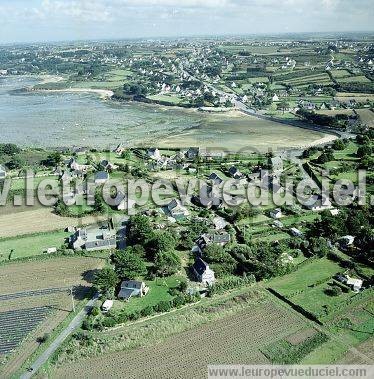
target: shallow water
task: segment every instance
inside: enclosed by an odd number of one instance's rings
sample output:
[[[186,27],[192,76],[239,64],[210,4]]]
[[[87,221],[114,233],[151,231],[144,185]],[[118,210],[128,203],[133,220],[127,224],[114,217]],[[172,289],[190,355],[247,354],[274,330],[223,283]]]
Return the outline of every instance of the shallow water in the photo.
[[[268,147],[283,148],[303,146],[322,137],[322,134],[243,116],[202,114],[197,111],[155,106],[136,103],[119,103],[101,100],[98,95],[79,93],[34,92],[14,91],[21,88],[34,85],[37,80],[23,77],[0,78],[0,134],[1,142],[10,142],[25,146],[56,147],[77,145],[104,148],[121,143],[130,146],[148,145],[179,146],[220,146],[232,149],[252,145],[266,151]]]

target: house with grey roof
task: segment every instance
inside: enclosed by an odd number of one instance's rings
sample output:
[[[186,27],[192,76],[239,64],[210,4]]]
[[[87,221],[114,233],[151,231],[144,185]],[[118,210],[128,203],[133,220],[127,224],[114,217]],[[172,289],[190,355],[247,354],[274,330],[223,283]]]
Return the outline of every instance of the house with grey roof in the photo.
[[[73,249],[78,251],[85,250],[89,251],[106,250],[115,249],[117,246],[117,240],[116,236],[117,232],[111,225],[109,221],[99,225],[92,226],[85,228],[77,229],[73,235],[69,239],[69,244]]]
[[[173,199],[166,207],[167,213],[172,217],[177,220],[182,220],[185,218],[189,216],[189,212],[187,208],[183,206],[179,200],[175,199]]]
[[[239,171],[237,167],[233,166],[231,166],[228,171],[229,175],[234,179],[238,179],[242,178],[243,174]]]
[[[214,185],[220,185],[223,181],[224,180],[215,173],[213,173],[207,178],[212,181]]]
[[[94,180],[95,184],[102,185],[100,184],[105,184],[109,179],[109,173],[104,171],[97,171],[94,176]]]
[[[148,293],[149,289],[144,282],[140,281],[132,280],[126,280],[121,283],[121,288],[118,294],[118,298],[124,300],[128,301],[131,297],[142,297],[146,295]]]
[[[203,259],[199,257],[197,257],[193,266],[192,265],[192,270],[197,280],[198,281],[206,285],[212,285],[215,281],[215,273]]]

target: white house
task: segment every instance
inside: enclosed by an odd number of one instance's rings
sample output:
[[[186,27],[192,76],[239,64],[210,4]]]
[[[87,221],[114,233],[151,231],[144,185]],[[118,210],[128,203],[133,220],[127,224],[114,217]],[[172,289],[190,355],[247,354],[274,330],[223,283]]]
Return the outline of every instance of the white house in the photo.
[[[354,292],[359,292],[361,289],[363,284],[363,280],[355,278],[353,278],[346,274],[347,275],[341,276],[341,275],[336,278],[341,282],[346,284],[349,286],[351,286]]]
[[[159,149],[156,148],[152,148],[147,151],[147,154],[151,159],[156,160],[157,160],[161,159],[161,155]]]
[[[274,219],[278,219],[282,217],[282,212],[280,208],[276,208],[276,209],[270,211],[270,217]]]
[[[197,280],[202,283],[208,285],[209,285],[213,284],[215,280],[215,276],[214,271],[210,269],[208,264],[199,257],[198,257],[195,262],[192,268]]]
[[[290,229],[291,234],[296,237],[300,237],[304,234],[298,229],[293,227],[293,228]]]
[[[279,96],[278,98],[277,94],[274,94],[272,98],[273,103],[274,102],[278,102],[279,100]]]
[[[113,300],[105,300],[101,307],[101,308],[103,312],[103,313],[107,313],[113,306]]]

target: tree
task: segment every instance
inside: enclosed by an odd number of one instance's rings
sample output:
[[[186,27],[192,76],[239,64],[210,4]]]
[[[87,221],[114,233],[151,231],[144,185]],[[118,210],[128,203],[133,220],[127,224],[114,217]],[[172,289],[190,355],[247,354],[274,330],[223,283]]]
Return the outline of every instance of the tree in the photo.
[[[159,231],[155,233],[154,233],[153,237],[150,239],[147,245],[149,254],[148,255],[149,260],[153,260],[155,256],[159,253],[167,251],[173,251],[176,245],[176,239],[174,235],[170,232],[168,231]]]
[[[370,145],[369,144],[365,144],[365,145],[360,146],[357,151],[357,156],[361,158],[368,156],[370,156],[372,153],[372,149]]]
[[[133,252],[132,248],[127,248],[123,251],[116,251],[112,256],[112,260],[115,266],[115,270],[118,276],[122,279],[129,279],[127,280],[135,279],[141,276],[143,276],[147,273],[147,269],[145,263],[139,255]]]
[[[12,156],[21,152],[21,150],[17,145],[9,143],[5,143],[7,144],[0,144],[0,154],[8,155]]]
[[[336,139],[338,140],[335,140],[332,146],[333,149],[336,150],[344,150],[345,148],[345,143],[340,139]]]
[[[99,213],[103,213],[107,208],[104,200],[102,194],[99,189],[98,189],[95,194],[94,203],[94,208],[95,212]]]
[[[42,162],[44,165],[48,166],[52,166],[52,167],[56,166],[60,164],[62,160],[62,156],[60,152],[54,152],[49,155],[48,155],[47,159]]]
[[[128,241],[132,244],[137,244],[145,246],[148,241],[153,237],[153,230],[152,226],[148,217],[141,215],[135,215],[130,218],[128,233]]]
[[[96,274],[93,281],[95,288],[101,292],[101,293],[106,294],[113,292],[113,291],[117,284],[119,280],[118,276],[115,271],[111,268],[109,267],[105,267]]]
[[[338,286],[333,286],[325,289],[325,293],[330,296],[338,296],[342,294],[342,289]]]
[[[318,159],[318,163],[322,163],[320,164],[326,163],[330,161],[334,160],[334,156],[332,150],[330,149],[328,149],[322,153],[319,157]]]
[[[181,269],[181,261],[178,255],[173,251],[165,251],[163,252],[158,252],[155,257],[155,263],[154,267],[157,275],[164,276],[169,276],[174,274]]]
[[[285,113],[285,109],[286,111],[289,107],[289,103],[284,99],[283,99],[277,104],[277,108],[283,111],[283,115]]]
[[[213,244],[208,246],[204,249],[203,256],[204,260],[211,265],[217,276],[227,275],[231,275],[235,272],[237,267],[237,263],[235,259],[220,245]]]
[[[18,156],[13,156],[9,162],[5,165],[11,170],[17,170],[21,168],[25,165],[25,161]]]
[[[319,257],[323,257],[326,256],[329,252],[330,251],[330,247],[327,240],[325,238],[321,237],[312,237],[309,242],[309,250],[313,253],[311,254],[315,255]]]

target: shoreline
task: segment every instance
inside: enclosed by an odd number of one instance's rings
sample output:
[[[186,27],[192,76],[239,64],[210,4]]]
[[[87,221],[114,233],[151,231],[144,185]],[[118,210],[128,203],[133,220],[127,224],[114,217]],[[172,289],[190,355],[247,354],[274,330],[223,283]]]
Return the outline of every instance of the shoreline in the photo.
[[[100,95],[100,98],[105,99],[111,99],[114,94],[114,92],[110,90],[102,89],[81,88],[76,88],[56,89],[34,89],[33,87],[32,91],[36,92],[57,93],[92,93]]]
[[[99,95],[102,100],[111,100],[115,103],[130,104],[136,104],[155,109],[166,110],[179,110],[187,113],[202,114],[210,114],[215,117],[224,119],[227,118],[246,118],[250,116],[261,119],[266,117],[259,117],[256,115],[250,115],[237,108],[227,108],[223,111],[219,108],[214,108],[210,109],[204,108],[190,108],[180,107],[176,105],[169,106],[164,104],[150,103],[135,100],[131,101],[118,100],[113,98],[114,92],[111,90],[106,89],[84,88],[64,88],[48,89],[30,88],[28,90],[43,93],[89,93]],[[282,124],[295,128],[300,128],[309,129],[310,131],[320,133],[321,137],[308,143],[296,146],[281,147],[281,150],[286,151],[302,151],[313,146],[322,146],[331,143],[335,140],[342,137],[337,133],[328,131],[315,125],[306,126],[294,125],[287,122],[280,122],[276,119],[265,118],[272,122]],[[65,79],[61,76],[46,75],[38,77],[42,80],[38,84],[60,82]],[[154,146],[159,146],[164,145],[163,137],[160,141],[154,141]],[[134,147],[139,146],[139,143],[134,143]],[[58,145],[57,147],[52,147],[52,149],[58,149]],[[113,143],[117,143],[118,140],[114,140]],[[180,148],[184,148],[184,146],[180,146]]]

